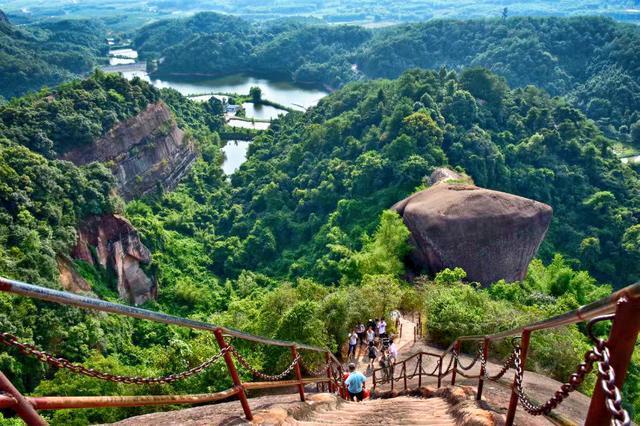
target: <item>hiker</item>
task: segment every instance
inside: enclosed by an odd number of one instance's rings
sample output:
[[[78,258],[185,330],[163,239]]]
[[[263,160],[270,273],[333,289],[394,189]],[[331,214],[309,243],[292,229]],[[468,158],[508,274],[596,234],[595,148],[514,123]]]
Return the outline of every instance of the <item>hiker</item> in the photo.
[[[365,345],[365,335],[366,329],[363,323],[361,321],[360,323],[356,329],[358,336],[360,346]]]
[[[352,396],[358,403],[364,399],[364,388],[366,377],[361,373],[356,371],[356,367],[354,363],[349,363],[348,368],[350,373],[348,378],[344,382],[347,387],[351,399]]]
[[[389,354],[392,363],[394,363],[397,361],[398,355],[398,349],[393,339],[390,339]]]
[[[375,326],[374,330],[376,334],[377,337],[379,337],[379,319],[376,318],[375,321]]]
[[[383,317],[378,324],[379,330],[379,334],[381,338],[383,338],[387,336],[386,330],[387,326],[387,324]]]
[[[374,332],[372,327],[369,327],[366,333],[367,344],[369,345],[375,342],[375,332]]]
[[[368,321],[367,326],[369,328],[370,328],[375,331],[376,327],[376,324],[374,320],[370,318]]]
[[[391,376],[391,370],[390,368],[391,362],[388,351],[384,349],[383,348],[379,364],[382,369],[383,373],[383,380],[386,381],[390,380]]]
[[[375,359],[376,359],[378,355],[377,350],[375,346],[373,341],[370,341],[368,345],[369,368],[371,371],[373,368]]]
[[[356,353],[356,349],[358,341],[358,336],[355,327],[349,335],[349,346],[348,357],[354,356],[353,357],[355,358]]]

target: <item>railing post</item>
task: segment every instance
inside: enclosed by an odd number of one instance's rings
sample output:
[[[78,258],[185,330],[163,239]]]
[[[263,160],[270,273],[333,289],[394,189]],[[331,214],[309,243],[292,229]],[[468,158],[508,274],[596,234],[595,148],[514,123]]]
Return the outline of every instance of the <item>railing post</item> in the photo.
[[[401,322],[400,326],[400,330],[399,337],[402,338],[403,325]]]
[[[456,354],[455,358],[454,356],[451,384],[453,386],[455,386],[457,371],[458,360],[458,356],[460,355],[461,342],[457,340],[456,341],[454,346],[454,350]]]
[[[391,379],[390,377],[391,385],[391,391],[395,390],[394,389],[394,384],[395,366],[395,361],[391,366]]]
[[[332,380],[332,365],[329,353],[325,351],[325,361],[327,365],[326,373],[329,380],[328,385],[328,389],[330,393],[333,393],[334,391]]]
[[[607,343],[610,354],[610,365],[614,371],[616,385],[621,391],[623,386],[640,328],[640,299],[632,299],[622,296],[617,303],[615,316]],[[586,419],[585,426],[596,426],[610,423],[611,416],[605,404],[605,395],[599,380],[595,387]]]
[[[374,369],[372,373],[372,390],[375,390],[376,388],[376,370]]]
[[[442,366],[444,358],[444,355],[442,355],[438,363],[438,378],[437,387],[439,388],[441,387],[442,373]]]
[[[404,385],[404,390],[407,390],[407,372],[406,365],[406,361],[407,360],[403,361],[403,367]]]
[[[516,389],[516,377],[514,377],[511,396],[506,421],[506,426],[512,426],[514,422],[516,412],[519,398]],[[521,334],[520,350],[521,348],[521,368],[524,373],[525,368],[529,344],[531,331],[526,329]]]
[[[484,376],[486,372],[486,364],[488,355],[488,351],[490,343],[489,339],[485,337],[483,343],[482,350],[482,354],[485,364],[481,363],[480,375],[478,385],[476,400],[480,401],[482,395],[484,380]]]
[[[301,401],[305,401],[304,389],[304,385],[302,382],[302,376],[299,362],[295,364],[294,369],[296,377],[296,378],[300,383],[297,385],[300,396]],[[292,361],[294,361],[298,355],[296,347],[296,345],[292,345],[291,348]]]
[[[251,421],[253,418],[252,414],[245,391],[234,364],[231,353],[227,350],[223,355],[228,370],[231,376],[234,386],[238,393],[238,397],[240,401],[247,420]],[[217,342],[221,350],[225,350],[228,346],[223,336],[223,332],[221,328],[217,328],[214,332]]]
[[[16,403],[13,409],[28,426],[46,426],[48,424],[37,412],[28,400],[18,391],[4,374],[0,371],[0,389],[15,399]]]
[[[419,353],[418,363],[419,367],[418,383],[418,387],[420,388],[422,384],[422,371],[423,373],[422,366],[422,352]]]

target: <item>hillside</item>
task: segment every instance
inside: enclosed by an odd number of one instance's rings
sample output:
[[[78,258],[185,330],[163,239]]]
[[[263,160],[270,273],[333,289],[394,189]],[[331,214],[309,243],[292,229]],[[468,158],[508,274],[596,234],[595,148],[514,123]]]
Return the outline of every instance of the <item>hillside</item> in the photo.
[[[18,96],[30,91],[36,91],[45,86],[53,86],[77,76],[89,73],[98,62],[97,58],[106,56],[106,46],[104,42],[106,35],[106,28],[98,22],[74,20],[62,20],[28,26],[13,26],[0,10],[0,96],[7,98]]]
[[[108,300],[119,300],[120,284],[101,263],[70,257],[83,223],[91,216],[119,214],[132,223],[123,227],[149,249],[150,261],[139,268],[157,280],[157,287],[145,291],[145,307],[234,327],[255,334],[325,346],[336,352],[354,322],[387,315],[390,307],[425,313],[433,340],[444,347],[458,334],[491,333],[565,311],[611,293],[611,287],[601,283],[626,284],[638,277],[640,188],[638,173],[615,158],[610,141],[579,109],[536,88],[511,89],[502,78],[480,68],[460,72],[415,70],[394,79],[350,83],[305,113],[289,113],[251,143],[248,160],[229,180],[222,174],[218,117],[209,113],[208,104],[197,104],[168,89],[160,91],[139,79],[128,81],[116,75],[100,73],[12,101],[0,108],[0,274],[60,289],[57,257],[67,259],[88,284],[91,293]],[[404,260],[409,232],[398,215],[386,209],[425,184],[424,178],[440,165],[466,172],[477,185],[525,196],[552,205],[555,215],[547,238],[522,283],[499,282],[483,290],[462,282],[466,272],[456,269],[406,282]],[[116,374],[158,376],[193,367],[215,353],[213,335],[41,303],[0,293],[0,319],[3,329],[71,361]],[[85,149],[161,102],[169,108],[178,127],[192,136],[199,155],[173,191],[157,191],[124,203],[114,192],[116,181],[106,162],[77,166],[57,158],[75,149]],[[211,392],[229,387],[223,369],[210,369],[188,381],[145,387],[100,382],[45,366],[4,347],[0,349],[0,368],[22,392],[40,395],[73,395]],[[583,330],[575,326],[549,334],[536,334],[532,345],[543,349],[564,342],[557,351],[540,350],[531,355],[531,367],[563,380],[589,345]],[[54,424],[105,423],[152,411],[154,407],[60,411],[48,415]],[[277,372],[289,363],[290,352],[235,341],[242,354],[264,371]],[[631,405],[638,402],[638,369],[633,367],[625,395]],[[146,250],[128,255],[148,260]]]
[[[610,134],[619,134],[627,139],[630,125],[640,120],[640,65],[632,47],[640,44],[640,30],[637,26],[620,24],[606,18],[546,18],[516,17],[505,19],[473,20],[464,21],[440,20],[375,29],[367,29],[356,26],[333,26],[272,21],[261,25],[209,13],[180,20],[161,21],[141,29],[136,36],[135,45],[144,56],[164,57],[157,74],[224,75],[241,72],[287,77],[302,83],[323,84],[336,88],[347,82],[364,78],[395,78],[408,69],[416,67],[457,69],[470,66],[483,66],[506,78],[511,87],[523,87],[530,84],[545,89],[553,95],[562,95],[601,125]]]

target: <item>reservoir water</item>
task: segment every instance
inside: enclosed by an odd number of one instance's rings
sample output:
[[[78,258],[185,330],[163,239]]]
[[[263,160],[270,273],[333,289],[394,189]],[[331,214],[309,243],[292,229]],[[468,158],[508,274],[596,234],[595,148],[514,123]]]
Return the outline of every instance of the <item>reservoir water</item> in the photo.
[[[248,94],[251,87],[258,86],[262,92],[262,98],[295,110],[304,110],[317,104],[319,100],[329,93],[324,90],[302,86],[293,83],[237,74],[213,79],[191,78],[160,79],[152,78],[146,73],[144,64],[137,63],[138,53],[132,49],[118,49],[110,51],[110,71],[121,72],[124,77],[130,79],[137,76],[149,82],[157,88],[173,88],[185,96],[200,95],[190,98],[197,101],[207,101],[213,93],[236,94]],[[247,121],[228,116],[227,123],[230,127],[264,130],[268,129],[270,123],[263,121],[252,121],[251,117],[260,120],[271,120],[288,111],[265,105],[255,105],[251,103],[242,103]],[[235,172],[246,159],[247,152],[250,142],[229,140],[223,149],[225,159],[222,167],[225,174],[229,175]]]

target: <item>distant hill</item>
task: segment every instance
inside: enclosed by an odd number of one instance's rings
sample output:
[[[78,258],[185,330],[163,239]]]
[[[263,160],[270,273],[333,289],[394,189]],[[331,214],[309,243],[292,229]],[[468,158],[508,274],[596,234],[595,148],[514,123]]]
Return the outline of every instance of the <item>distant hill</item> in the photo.
[[[105,29],[100,23],[80,20],[70,20],[54,21],[32,26],[14,26],[8,20],[5,14],[0,12],[0,96],[7,98],[18,96],[30,91],[38,90],[44,86],[52,86],[69,79],[90,72],[98,62],[98,56],[106,56]]]
[[[346,25],[338,26],[281,22],[251,23],[223,15],[205,12],[186,19],[161,21],[141,29],[134,41],[142,55],[164,57],[158,70],[159,74],[194,74],[217,75],[245,72],[287,77],[301,83],[322,84],[337,88],[348,82],[365,78],[395,78],[411,67],[459,69],[470,66],[483,66],[505,77],[513,87],[522,87],[532,84],[547,90],[551,95],[566,95],[569,100],[601,124],[610,136],[619,132],[626,138],[629,126],[640,119],[640,60],[635,51],[640,44],[640,27],[600,17],[542,18],[516,17],[504,19],[438,20],[374,29]]]

